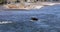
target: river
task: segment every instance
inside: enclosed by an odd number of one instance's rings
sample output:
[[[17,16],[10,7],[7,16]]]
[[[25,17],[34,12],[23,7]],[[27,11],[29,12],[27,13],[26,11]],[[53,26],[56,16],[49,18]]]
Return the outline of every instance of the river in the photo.
[[[43,8],[36,10],[38,9],[34,10],[1,10],[0,13],[0,22],[3,21],[9,21],[7,22],[11,21],[13,23],[1,24],[0,25],[0,32],[60,32],[60,5],[52,5],[54,6],[50,6],[42,7]],[[31,21],[31,18],[34,17],[38,19],[37,21]]]

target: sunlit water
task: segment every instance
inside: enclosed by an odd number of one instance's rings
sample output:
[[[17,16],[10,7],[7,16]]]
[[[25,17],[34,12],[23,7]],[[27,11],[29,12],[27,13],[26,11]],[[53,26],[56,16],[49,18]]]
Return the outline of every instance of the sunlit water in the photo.
[[[52,6],[47,6],[42,8],[38,10],[28,10],[30,11],[26,10],[28,11],[24,10],[19,10],[21,11],[17,10],[13,10],[15,11],[9,10],[1,11],[0,14],[0,22],[5,21],[11,21],[13,23],[1,24],[0,25],[0,32],[60,32],[60,5],[56,5]],[[30,21],[32,17],[34,17],[38,18],[38,21]]]

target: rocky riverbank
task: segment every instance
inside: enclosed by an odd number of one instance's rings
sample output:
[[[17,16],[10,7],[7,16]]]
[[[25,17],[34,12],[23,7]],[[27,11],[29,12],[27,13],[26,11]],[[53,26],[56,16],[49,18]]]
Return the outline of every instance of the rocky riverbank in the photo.
[[[49,2],[39,2],[35,3],[28,3],[20,4],[22,3],[10,4],[4,5],[2,6],[1,4],[0,9],[24,9],[28,10],[33,9],[39,9],[46,6],[50,6],[58,4],[60,4],[60,3],[57,3],[53,2],[55,3]]]

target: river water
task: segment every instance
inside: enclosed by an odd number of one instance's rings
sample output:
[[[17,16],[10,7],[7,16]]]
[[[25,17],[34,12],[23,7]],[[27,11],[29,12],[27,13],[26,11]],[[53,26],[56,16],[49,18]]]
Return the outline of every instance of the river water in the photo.
[[[50,6],[42,7],[43,8],[36,10],[38,9],[34,10],[4,10],[0,11],[0,22],[5,21],[9,21],[7,22],[11,21],[13,23],[1,24],[0,25],[0,32],[60,32],[60,5],[52,5],[54,6]],[[31,21],[31,18],[34,17],[38,19],[37,21]]]

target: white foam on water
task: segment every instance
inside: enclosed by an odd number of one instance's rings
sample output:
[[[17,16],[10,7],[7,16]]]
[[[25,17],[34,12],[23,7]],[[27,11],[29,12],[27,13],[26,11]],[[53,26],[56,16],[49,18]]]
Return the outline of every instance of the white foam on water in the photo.
[[[50,3],[52,4],[46,4],[51,6],[54,5],[55,5],[55,3]]]
[[[0,22],[0,24],[4,24],[13,23],[11,21],[7,22],[9,21],[4,21]]]
[[[35,9],[40,9],[41,8],[45,6],[36,6]]]

